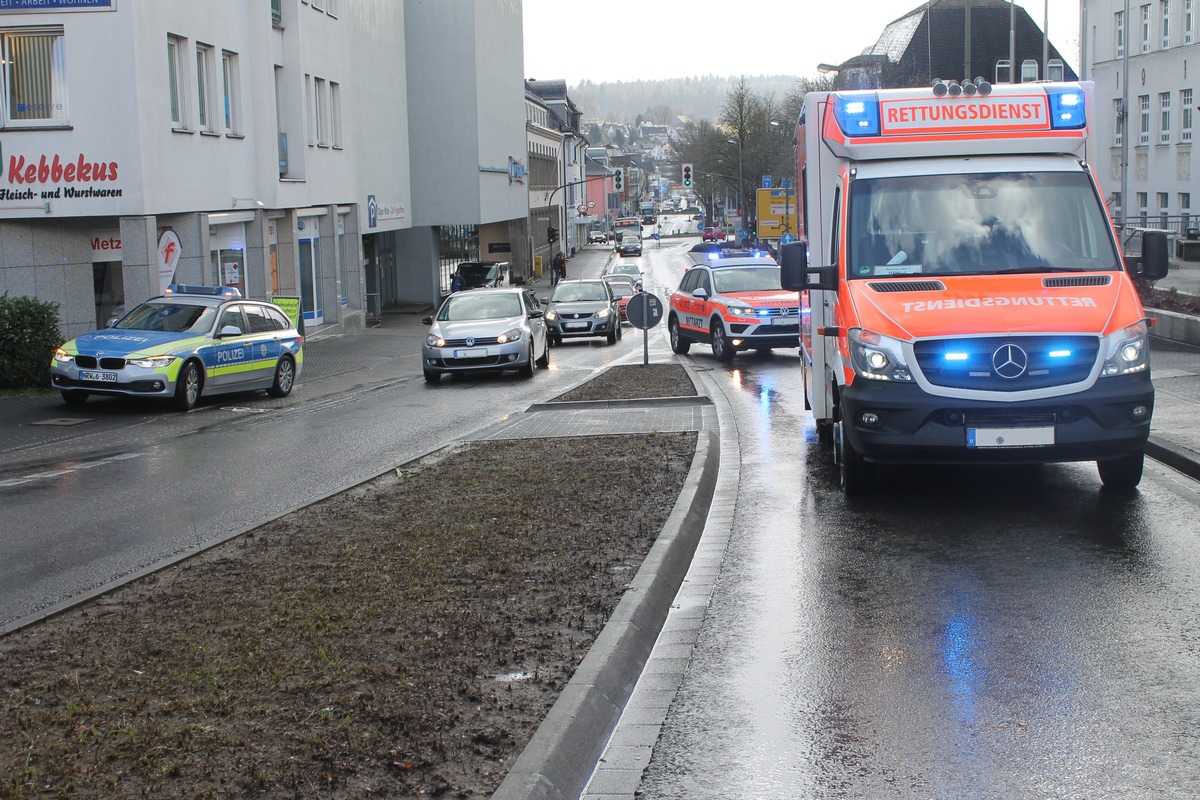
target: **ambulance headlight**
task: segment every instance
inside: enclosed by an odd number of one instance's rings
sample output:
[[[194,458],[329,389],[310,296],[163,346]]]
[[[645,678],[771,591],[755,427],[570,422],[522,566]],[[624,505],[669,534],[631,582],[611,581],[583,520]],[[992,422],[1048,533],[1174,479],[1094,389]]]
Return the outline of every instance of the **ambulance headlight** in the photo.
[[[125,360],[127,364],[141,368],[150,369],[156,369],[169,366],[177,357],[173,355],[157,355],[139,358],[129,358]]]
[[[858,376],[872,380],[903,382],[912,382],[913,376],[903,357],[901,341],[867,330],[855,328],[850,330],[848,335],[852,367]]]
[[[1101,346],[1106,357],[1101,374],[1102,377],[1124,375],[1143,371],[1149,368],[1149,352],[1147,336],[1147,326],[1143,321],[1106,336]]]
[[[732,305],[728,307],[729,313],[734,316],[744,317],[756,315],[752,307]]]

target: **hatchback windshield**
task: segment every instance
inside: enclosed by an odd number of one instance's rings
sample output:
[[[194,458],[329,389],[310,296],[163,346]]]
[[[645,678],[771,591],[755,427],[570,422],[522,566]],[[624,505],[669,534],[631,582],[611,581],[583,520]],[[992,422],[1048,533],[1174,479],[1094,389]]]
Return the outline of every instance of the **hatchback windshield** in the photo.
[[[438,321],[452,321],[508,318],[520,316],[522,312],[520,299],[517,294],[508,292],[496,292],[492,290],[484,290],[478,294],[469,293],[455,294],[447,298],[440,309],[437,317]]]
[[[1106,215],[1085,174],[1049,172],[933,175],[862,179],[851,184],[848,276],[857,279],[892,275],[1019,272],[1052,269],[1077,270],[1119,270]]]
[[[598,301],[608,301],[608,296],[602,283],[584,283],[565,283],[559,284],[553,295],[553,300],[557,302]]]
[[[769,291],[781,289],[781,272],[779,267],[746,267],[744,268],[722,268],[713,270],[713,278],[715,291],[721,294],[752,291]]]
[[[119,321],[114,327],[118,329],[160,331],[176,333],[205,333],[209,331],[214,321],[217,309],[213,306],[178,302],[148,302],[139,306]]]

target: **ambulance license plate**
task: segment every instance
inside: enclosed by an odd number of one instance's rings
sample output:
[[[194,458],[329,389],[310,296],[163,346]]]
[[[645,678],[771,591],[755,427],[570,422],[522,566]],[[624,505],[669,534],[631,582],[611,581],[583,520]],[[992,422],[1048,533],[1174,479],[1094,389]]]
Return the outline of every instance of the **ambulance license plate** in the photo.
[[[115,383],[119,382],[117,373],[113,372],[80,371],[78,379],[82,381],[106,382]]]
[[[967,446],[974,448],[999,448],[1048,446],[1055,444],[1055,430],[1053,426],[1041,427],[993,428],[967,428]]]

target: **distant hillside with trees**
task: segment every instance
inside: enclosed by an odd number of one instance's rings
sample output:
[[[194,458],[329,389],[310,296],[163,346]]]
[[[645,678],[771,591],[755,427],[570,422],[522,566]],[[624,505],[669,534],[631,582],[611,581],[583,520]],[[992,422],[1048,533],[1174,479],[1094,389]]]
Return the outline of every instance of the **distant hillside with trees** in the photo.
[[[603,122],[634,123],[637,119],[674,126],[680,122],[677,118],[693,120],[715,120],[719,118],[730,91],[744,81],[745,86],[759,96],[780,98],[795,92],[799,78],[787,75],[728,77],[710,75],[676,79],[605,82],[586,81],[567,87],[570,97],[586,118]]]

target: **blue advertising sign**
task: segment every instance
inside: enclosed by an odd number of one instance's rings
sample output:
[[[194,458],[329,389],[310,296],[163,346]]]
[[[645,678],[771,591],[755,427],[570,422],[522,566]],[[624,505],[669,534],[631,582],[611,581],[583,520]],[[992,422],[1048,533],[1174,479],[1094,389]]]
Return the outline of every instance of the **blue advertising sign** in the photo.
[[[24,13],[54,11],[108,11],[115,10],[116,0],[0,0],[0,13]]]

